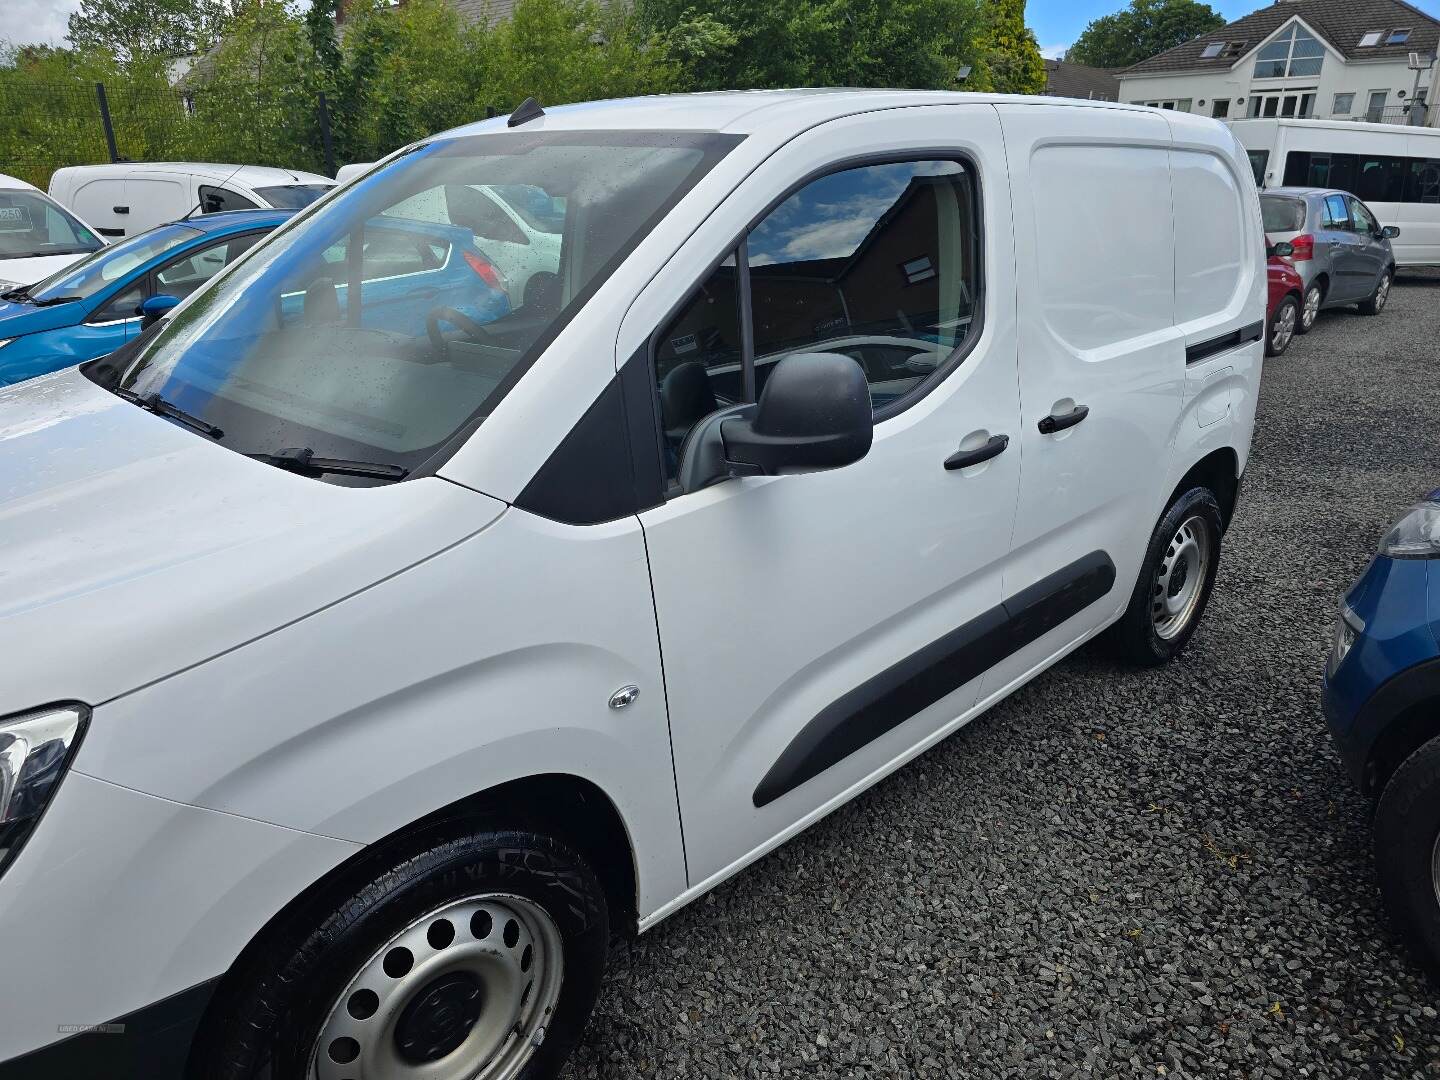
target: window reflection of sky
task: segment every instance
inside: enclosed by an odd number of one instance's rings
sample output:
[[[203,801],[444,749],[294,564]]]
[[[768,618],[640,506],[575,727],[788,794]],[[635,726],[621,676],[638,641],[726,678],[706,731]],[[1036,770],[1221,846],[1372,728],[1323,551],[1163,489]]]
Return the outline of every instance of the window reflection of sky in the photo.
[[[819,259],[842,258],[852,254],[877,222],[893,206],[915,176],[957,174],[963,171],[958,163],[946,161],[920,161],[861,167],[832,174],[811,183],[781,204],[749,236],[749,262],[755,266]]]

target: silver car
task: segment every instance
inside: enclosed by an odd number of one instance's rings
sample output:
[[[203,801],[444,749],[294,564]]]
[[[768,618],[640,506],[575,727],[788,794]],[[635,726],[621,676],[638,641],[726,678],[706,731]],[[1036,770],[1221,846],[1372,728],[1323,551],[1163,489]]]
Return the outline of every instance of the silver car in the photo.
[[[1292,250],[1287,253],[1282,246],[1275,254],[1287,254],[1306,285],[1297,332],[1308,333],[1321,309],[1355,303],[1363,314],[1377,315],[1385,305],[1393,277],[1395,263],[1390,240],[1399,235],[1399,228],[1380,225],[1374,214],[1355,196],[1340,190],[1305,187],[1279,187],[1264,190],[1260,197],[1264,230],[1271,245],[1288,244]]]

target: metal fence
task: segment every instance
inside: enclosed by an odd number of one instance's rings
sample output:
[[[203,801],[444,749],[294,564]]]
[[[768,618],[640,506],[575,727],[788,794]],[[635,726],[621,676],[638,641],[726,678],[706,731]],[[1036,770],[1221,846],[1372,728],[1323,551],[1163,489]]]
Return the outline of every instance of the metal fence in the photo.
[[[263,94],[250,87],[207,86],[194,89],[93,83],[42,83],[31,80],[0,79],[0,169],[44,188],[54,170],[62,166],[126,160],[169,160],[230,161],[301,169],[334,175],[336,166],[329,103],[324,95],[284,91]]]
[[[1368,110],[1364,113],[1351,118],[1357,121],[1402,125],[1440,127],[1440,105],[1427,107],[1423,101],[1417,103]]]

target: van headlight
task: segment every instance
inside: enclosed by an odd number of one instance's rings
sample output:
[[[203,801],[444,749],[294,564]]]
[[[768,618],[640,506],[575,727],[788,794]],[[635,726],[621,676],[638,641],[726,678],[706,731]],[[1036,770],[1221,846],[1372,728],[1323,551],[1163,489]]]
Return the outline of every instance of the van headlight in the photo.
[[[55,793],[72,758],[89,715],[89,709],[80,704],[65,704],[0,719],[0,875],[9,866],[32,831]]]
[[[1440,502],[1426,501],[1417,504],[1409,509],[1384,536],[1379,547],[1379,554],[1392,558],[1426,559],[1440,557]]]

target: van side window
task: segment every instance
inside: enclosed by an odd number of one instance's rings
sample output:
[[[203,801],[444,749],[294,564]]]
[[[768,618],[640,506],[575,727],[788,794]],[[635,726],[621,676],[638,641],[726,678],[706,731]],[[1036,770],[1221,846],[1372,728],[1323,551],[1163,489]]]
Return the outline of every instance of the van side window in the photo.
[[[720,407],[745,401],[742,366],[741,327],[735,254],[731,254],[692,295],[655,339],[655,369],[665,447],[666,468],[672,475],[684,437],[696,422]]]
[[[823,175],[787,197],[750,231],[743,245],[717,268],[654,339],[655,372],[665,435],[667,465],[672,475],[682,441],[694,423],[717,408],[756,399],[777,364],[792,353],[823,351],[848,355],[864,369],[876,411],[902,402],[976,333],[981,276],[978,199],[973,174],[962,162],[948,160],[920,160],[860,166]],[[743,340],[747,305],[750,314],[751,340]]]
[[[233,191],[222,187],[201,185],[199,191],[201,213],[206,214],[236,210],[257,209],[257,204]]]
[[[970,333],[979,281],[977,209],[970,174],[959,162],[935,160],[864,166],[833,173],[808,184],[777,207],[750,233],[748,245],[757,394],[780,359],[794,352],[831,351],[851,356],[864,367],[876,409],[900,399],[943,363]]]

